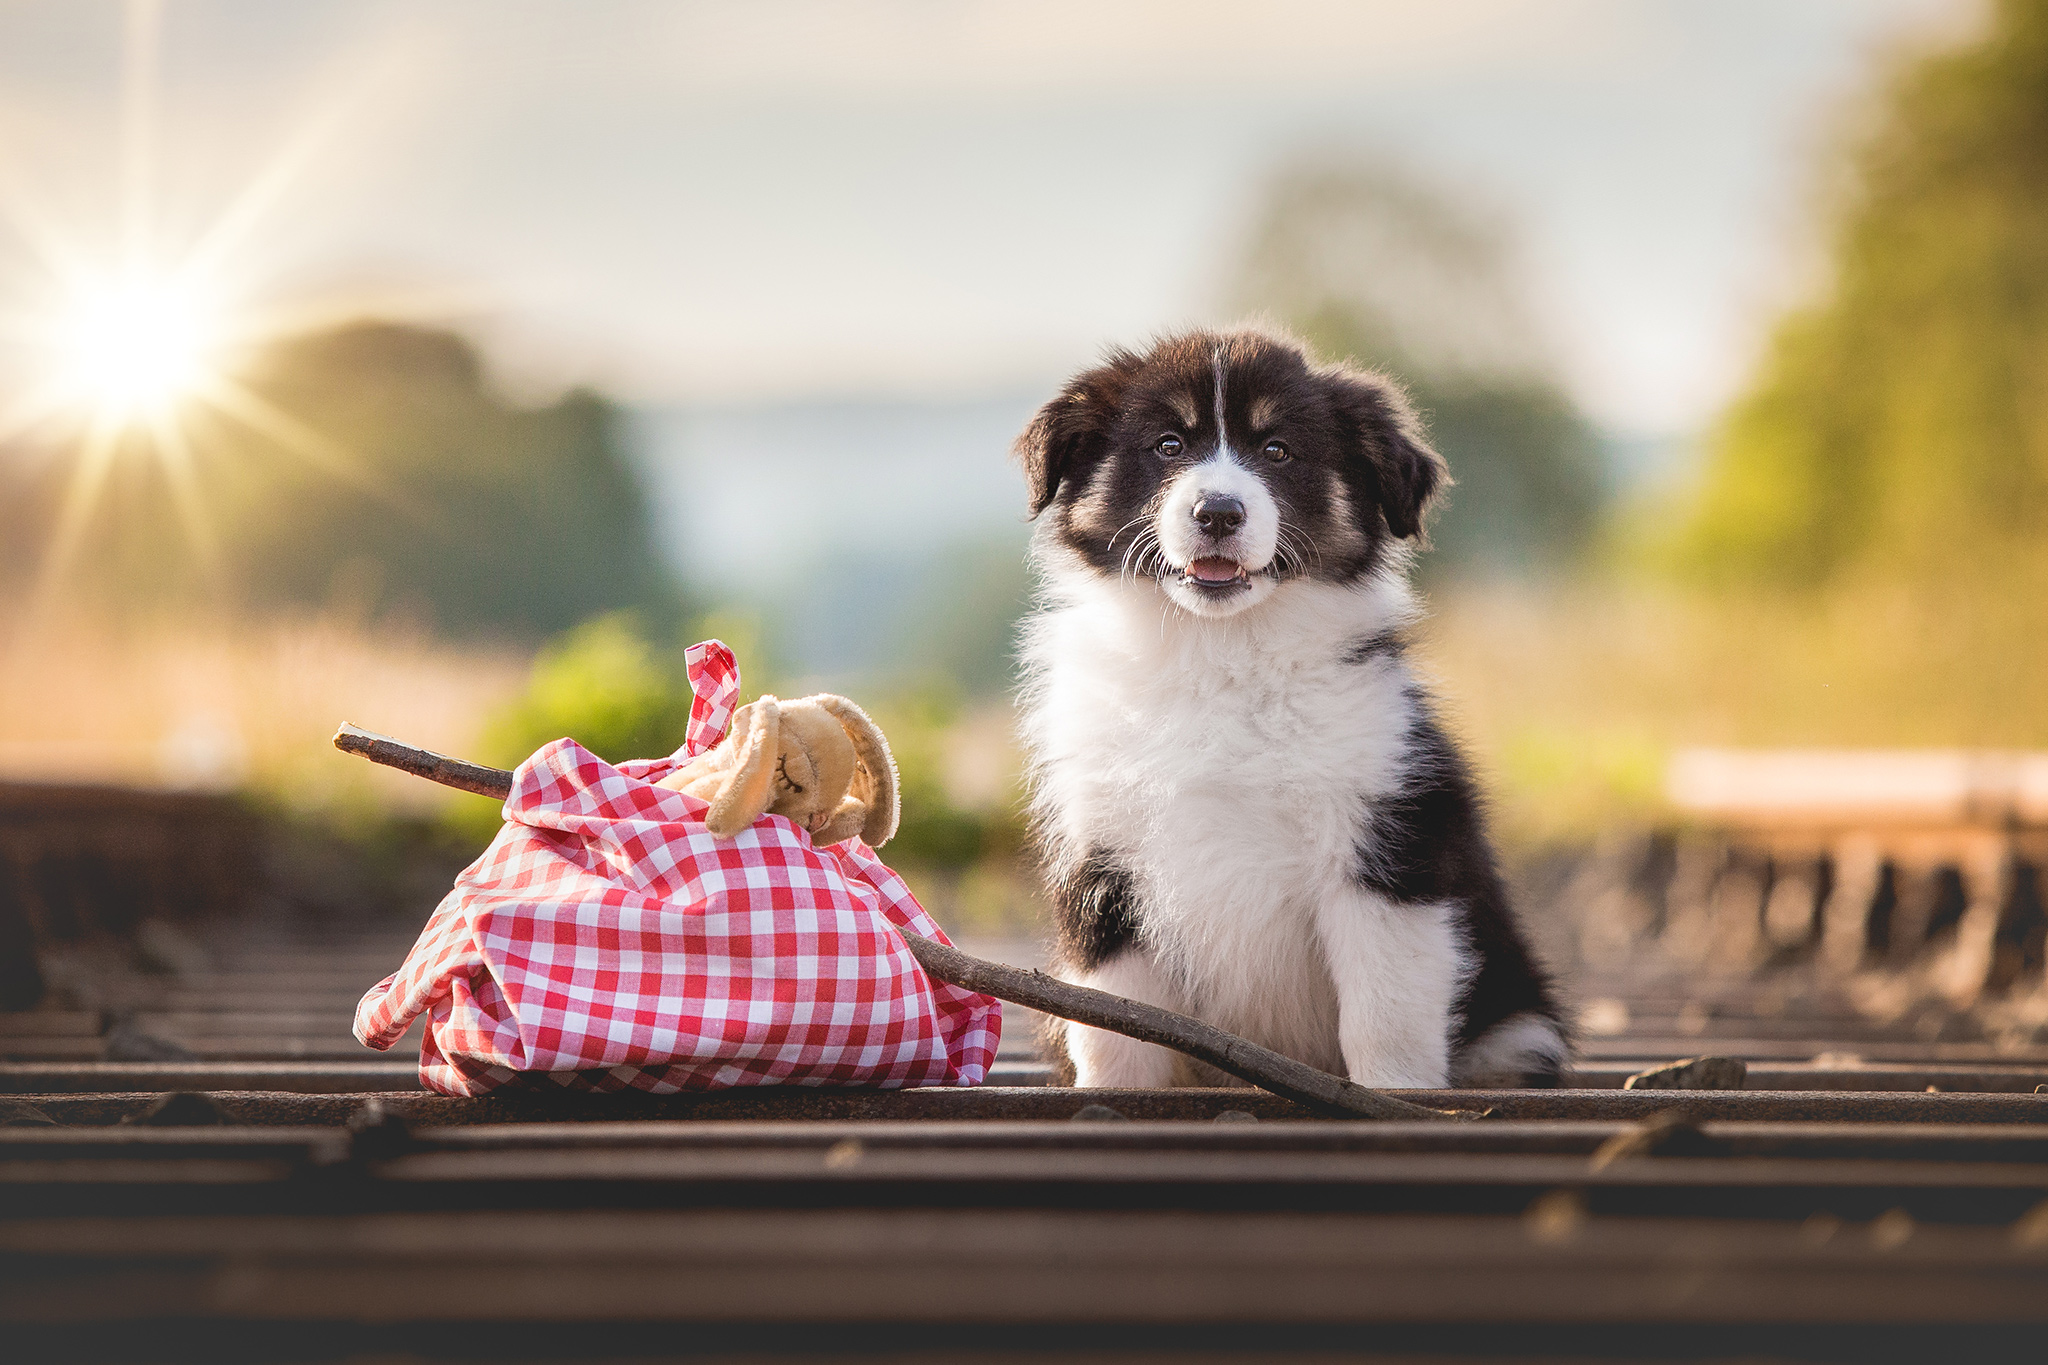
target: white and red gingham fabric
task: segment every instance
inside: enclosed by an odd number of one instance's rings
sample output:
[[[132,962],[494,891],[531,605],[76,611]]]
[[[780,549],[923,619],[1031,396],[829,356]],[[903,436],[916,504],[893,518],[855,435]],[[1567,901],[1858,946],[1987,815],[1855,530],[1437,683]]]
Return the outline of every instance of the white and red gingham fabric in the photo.
[[[609,765],[567,738],[543,747],[516,770],[500,833],[483,856],[460,875],[399,971],[369,991],[356,1010],[355,1035],[371,1048],[388,1049],[425,1013],[420,1079],[441,1093],[474,1095],[534,1072],[571,1088],[663,1092],[765,1084],[906,1086],[978,1084],[995,1056],[1002,1021],[998,1001],[927,978],[895,930],[946,940],[901,880],[858,838],[821,849],[784,816],[765,815],[735,839],[718,839],[703,826],[704,801],[651,783],[724,737],[740,690],[732,652],[716,640],[692,646],[686,660],[695,697],[684,747],[669,758]]]

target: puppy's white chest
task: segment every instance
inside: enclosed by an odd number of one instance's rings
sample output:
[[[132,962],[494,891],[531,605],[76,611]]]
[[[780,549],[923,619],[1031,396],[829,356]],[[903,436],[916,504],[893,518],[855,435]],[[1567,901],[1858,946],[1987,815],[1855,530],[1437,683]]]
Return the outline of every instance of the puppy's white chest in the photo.
[[[1255,650],[1227,660],[1174,661],[1132,660],[1082,645],[1050,673],[1031,728],[1046,806],[1065,842],[1106,847],[1144,862],[1147,875],[1178,883],[1179,869],[1213,865],[1225,857],[1239,876],[1319,876],[1348,871],[1365,803],[1397,786],[1410,714],[1405,671],[1387,660],[1346,664],[1325,644],[1318,659],[1261,658]],[[1240,882],[1232,894],[1260,898],[1279,890]]]
[[[1370,780],[1318,731],[1317,717],[1303,714],[1282,695],[1251,687],[1208,687],[1180,694],[1127,697],[1103,710],[1101,789],[1088,804],[1092,831],[1146,862],[1150,875],[1169,876],[1173,869],[1230,855],[1241,873],[1307,871],[1335,837],[1348,842],[1364,799],[1360,779]],[[1258,894],[1240,883],[1235,895]]]
[[[1185,1006],[1220,1025],[1317,1065],[1337,1066],[1334,986],[1315,922],[1318,907],[1343,894],[1355,875],[1360,822],[1370,799],[1396,785],[1409,717],[1404,674],[1387,662],[1345,664],[1333,645],[1317,641],[1319,658],[1264,657],[1255,650],[1207,660],[1138,659],[1076,641],[1051,670],[1031,723],[1043,806],[1069,853],[1108,852],[1133,877],[1143,909],[1141,941],[1186,993]]]

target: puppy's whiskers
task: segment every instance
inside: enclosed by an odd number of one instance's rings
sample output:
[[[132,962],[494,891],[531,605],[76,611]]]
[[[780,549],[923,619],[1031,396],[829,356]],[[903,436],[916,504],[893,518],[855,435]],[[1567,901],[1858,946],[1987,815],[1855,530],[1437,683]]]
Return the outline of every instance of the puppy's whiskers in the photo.
[[[1106,548],[1113,550],[1116,541],[1134,526],[1140,525],[1148,520],[1151,513],[1147,512],[1135,517],[1126,523],[1107,540]],[[1137,539],[1143,539],[1142,531]]]
[[[1135,537],[1122,559],[1119,575],[1120,579],[1128,578],[1133,584],[1146,575],[1146,567],[1156,548],[1156,535],[1152,528],[1148,527]]]
[[[1278,526],[1278,545],[1275,558],[1282,577],[1305,576],[1309,571],[1311,558],[1318,569],[1323,565],[1323,556],[1313,537],[1304,528],[1283,519]]]

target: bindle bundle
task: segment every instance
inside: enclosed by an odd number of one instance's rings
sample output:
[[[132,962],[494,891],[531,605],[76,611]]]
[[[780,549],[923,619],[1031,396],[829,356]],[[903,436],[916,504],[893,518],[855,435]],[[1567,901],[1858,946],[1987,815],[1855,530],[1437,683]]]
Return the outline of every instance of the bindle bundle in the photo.
[[[1051,977],[1047,973],[989,962],[912,932],[902,931],[902,940],[922,968],[932,979],[1079,1023],[1170,1048],[1321,1113],[1343,1117],[1398,1120],[1445,1119],[1463,1116],[1402,1101],[1317,1069],[1193,1018]],[[502,800],[512,792],[514,773],[445,756],[343,723],[332,740],[337,749],[453,788]]]

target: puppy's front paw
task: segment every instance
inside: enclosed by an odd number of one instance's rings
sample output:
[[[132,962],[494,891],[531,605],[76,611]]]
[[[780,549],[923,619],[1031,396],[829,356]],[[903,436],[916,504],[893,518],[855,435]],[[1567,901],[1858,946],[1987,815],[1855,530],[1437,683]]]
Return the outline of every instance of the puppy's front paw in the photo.
[[[1524,1012],[1502,1020],[1461,1052],[1455,1067],[1455,1083],[1464,1088],[1547,1088],[1559,1085],[1570,1059],[1570,1043],[1560,1023],[1546,1015]]]

